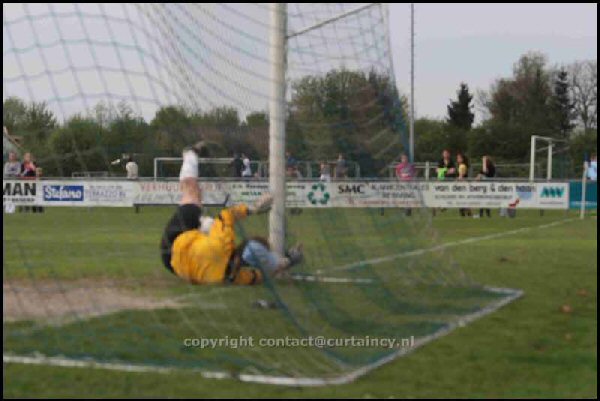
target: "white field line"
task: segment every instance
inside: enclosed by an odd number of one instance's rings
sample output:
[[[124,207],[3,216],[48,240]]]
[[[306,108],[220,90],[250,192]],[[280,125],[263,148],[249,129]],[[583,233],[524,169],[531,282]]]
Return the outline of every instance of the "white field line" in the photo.
[[[176,371],[181,371],[196,372],[207,378],[227,378],[232,376],[225,372],[208,372],[193,368],[188,368],[184,369],[175,367],[148,365],[121,363],[112,363],[95,361],[91,359],[78,359],[63,357],[48,357],[38,353],[33,356],[14,355],[10,354],[3,354],[3,363],[14,363],[34,365],[40,365],[61,367],[74,368],[87,368],[107,370],[112,370],[139,373],[170,373]]]
[[[535,226],[524,227],[517,229],[481,236],[472,237],[466,239],[442,244],[428,248],[424,248],[385,256],[333,267],[332,268],[316,270],[315,274],[321,274],[336,271],[348,270],[366,265],[378,264],[398,259],[419,256],[428,253],[442,250],[453,247],[489,240],[522,233],[532,230],[548,228],[568,222],[578,220],[574,218],[570,218]]]
[[[313,282],[343,284],[349,283],[368,284],[372,284],[374,281],[371,279],[351,278],[335,277],[330,277],[310,275],[293,275],[292,278],[293,280],[300,281]]]

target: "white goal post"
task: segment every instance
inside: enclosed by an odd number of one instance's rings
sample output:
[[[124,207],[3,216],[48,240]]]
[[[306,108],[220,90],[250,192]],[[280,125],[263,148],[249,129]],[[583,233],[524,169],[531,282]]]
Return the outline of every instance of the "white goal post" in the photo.
[[[559,139],[548,137],[536,135],[531,135],[530,156],[530,167],[529,180],[534,182],[535,178],[535,174],[536,158],[537,152],[547,150],[547,165],[546,178],[548,181],[552,180],[552,176],[553,154],[555,145],[560,142],[565,142]],[[539,142],[543,142],[547,143],[547,147],[538,149],[537,146]]]

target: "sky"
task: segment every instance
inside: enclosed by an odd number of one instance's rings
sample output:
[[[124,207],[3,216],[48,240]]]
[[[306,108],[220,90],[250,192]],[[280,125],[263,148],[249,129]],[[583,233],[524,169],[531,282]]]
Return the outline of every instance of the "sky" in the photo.
[[[415,116],[444,117],[449,98],[454,98],[460,83],[465,81],[473,91],[488,89],[495,79],[510,76],[514,62],[523,54],[529,51],[540,51],[546,54],[551,65],[569,63],[576,60],[597,59],[597,4],[541,4],[451,4],[415,4]],[[405,94],[410,92],[410,4],[390,4],[390,30],[395,73],[398,86]]]
[[[127,100],[146,118],[151,118],[159,105],[181,103],[195,108],[206,109],[226,103],[238,108],[242,116],[251,111],[266,110],[269,96],[268,27],[268,7],[264,4],[114,4],[17,4],[3,4],[3,97],[15,95],[31,100],[50,100],[50,105],[60,117],[91,108],[106,97],[114,101]],[[597,4],[450,4],[415,4],[415,115],[443,118],[450,98],[454,97],[460,82],[466,82],[474,92],[488,89],[496,78],[510,76],[513,64],[524,53],[533,50],[545,53],[551,65],[597,58]],[[350,68],[363,68],[374,61],[384,70],[393,68],[400,93],[410,92],[410,4],[389,4],[389,31],[380,10],[373,8],[289,41],[288,78],[296,78],[306,74],[327,72],[335,63]],[[330,3],[288,3],[289,31],[297,30],[356,7],[352,4]],[[386,36],[389,32],[392,66],[390,66]]]

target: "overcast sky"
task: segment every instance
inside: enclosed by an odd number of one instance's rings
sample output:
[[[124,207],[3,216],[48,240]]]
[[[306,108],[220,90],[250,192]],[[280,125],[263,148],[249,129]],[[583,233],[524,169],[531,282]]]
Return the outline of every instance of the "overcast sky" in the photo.
[[[151,118],[158,106],[175,102],[204,109],[223,104],[235,105],[244,116],[249,111],[266,109],[268,102],[268,10],[265,4],[189,4],[185,5],[57,4],[4,5],[3,97],[17,95],[27,99],[50,100],[51,106],[60,116],[82,111],[108,96],[112,100],[128,99],[146,118]],[[533,50],[545,53],[551,64],[571,63],[576,60],[597,59],[597,4],[539,4],[419,4],[415,5],[416,25],[416,116],[444,117],[449,98],[453,98],[460,82],[467,82],[472,90],[487,89],[496,78],[510,76],[513,64],[525,52]],[[372,9],[290,41],[289,73],[292,78],[312,73],[325,73],[338,59],[346,68],[362,68],[372,61],[385,70],[389,68],[385,28],[380,10]],[[398,87],[402,93],[409,94],[410,48],[410,4],[390,4],[390,21],[391,50]],[[353,4],[328,3],[319,4],[290,3],[288,10],[290,32],[357,7]]]
[[[449,98],[453,97],[461,81],[466,82],[473,89],[487,89],[496,78],[510,76],[513,64],[524,53],[531,50],[540,51],[547,54],[550,64],[570,63],[576,60],[597,59],[597,4],[445,4],[415,4],[415,77],[416,99],[415,104],[417,116],[444,117]],[[410,4],[390,4],[390,27],[396,79],[401,90],[408,94],[410,85]]]

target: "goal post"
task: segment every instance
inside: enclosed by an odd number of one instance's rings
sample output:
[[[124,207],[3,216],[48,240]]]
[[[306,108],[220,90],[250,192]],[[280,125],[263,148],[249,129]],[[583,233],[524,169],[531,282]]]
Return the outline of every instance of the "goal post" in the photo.
[[[536,161],[537,153],[545,150],[547,155],[546,166],[546,180],[551,181],[553,178],[553,155],[555,152],[555,148],[557,144],[565,141],[560,139],[537,135],[532,135],[530,141],[530,154],[529,177],[529,181],[535,181],[536,175]],[[539,148],[538,145],[540,142],[548,144],[546,147]]]
[[[286,113],[285,94],[286,84],[285,77],[286,65],[287,3],[270,3],[270,25],[269,48],[270,68],[269,131],[269,186],[275,199],[269,217],[269,240],[274,251],[280,255],[284,255],[285,241],[285,196],[286,192],[285,161],[285,121]]]

